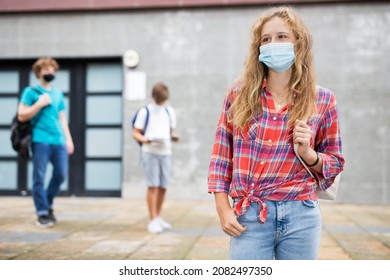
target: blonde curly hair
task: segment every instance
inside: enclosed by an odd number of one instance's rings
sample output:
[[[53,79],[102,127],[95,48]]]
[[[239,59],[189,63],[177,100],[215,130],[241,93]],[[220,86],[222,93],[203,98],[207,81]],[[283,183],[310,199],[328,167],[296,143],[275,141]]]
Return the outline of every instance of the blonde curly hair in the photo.
[[[274,17],[279,17],[284,20],[290,27],[295,36],[296,40],[294,43],[295,61],[292,67],[292,73],[289,84],[292,93],[296,94],[294,105],[291,109],[288,124],[290,126],[294,123],[296,119],[306,119],[315,112],[316,92],[316,88],[312,54],[312,37],[303,21],[294,9],[286,6],[269,9],[256,20],[251,31],[252,36],[249,54],[246,59],[243,73],[238,81],[239,85],[239,92],[232,105],[229,112],[229,121],[233,122],[238,128],[243,129],[257,113],[262,113],[262,105],[259,101],[259,97],[268,72],[268,67],[264,64],[259,62],[258,58],[260,53],[259,48],[261,44],[261,35],[264,24]]]

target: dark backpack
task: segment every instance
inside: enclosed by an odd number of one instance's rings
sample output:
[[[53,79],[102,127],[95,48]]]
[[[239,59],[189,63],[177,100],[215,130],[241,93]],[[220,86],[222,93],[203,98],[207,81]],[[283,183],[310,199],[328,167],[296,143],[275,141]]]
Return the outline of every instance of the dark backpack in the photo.
[[[146,131],[149,120],[149,110],[146,105],[144,108],[146,109],[146,117],[144,127],[141,131],[142,134],[144,135]],[[132,127],[134,130],[134,125],[138,116],[138,114],[141,109],[139,109],[135,114],[132,119]],[[138,141],[137,141],[140,146],[144,145],[143,144],[142,142]]]
[[[21,122],[18,119],[17,112],[16,114],[12,121],[11,128],[11,135],[10,139],[11,139],[12,148],[24,159],[29,159],[30,157],[30,150],[32,134],[32,130],[31,121]],[[35,88],[31,88],[35,91],[40,94],[41,94],[41,92]]]
[[[23,158],[25,159],[29,159],[30,157],[30,153],[29,151],[31,142],[31,138],[32,130],[30,121],[22,122],[18,121],[17,115],[13,118],[11,126],[11,141],[13,149]]]
[[[146,110],[146,117],[144,127],[141,131],[142,134],[144,135],[146,131],[148,125],[149,119],[149,114],[150,116],[149,109],[146,107],[148,106],[146,106],[142,108],[145,108]],[[135,114],[132,119],[132,127],[134,130],[134,125],[136,121],[138,114],[141,109],[139,109]],[[171,129],[171,117],[169,113],[169,111],[167,107],[165,107],[165,109],[168,115],[170,123],[170,131]],[[142,146],[143,143],[139,141],[137,141],[140,146]]]

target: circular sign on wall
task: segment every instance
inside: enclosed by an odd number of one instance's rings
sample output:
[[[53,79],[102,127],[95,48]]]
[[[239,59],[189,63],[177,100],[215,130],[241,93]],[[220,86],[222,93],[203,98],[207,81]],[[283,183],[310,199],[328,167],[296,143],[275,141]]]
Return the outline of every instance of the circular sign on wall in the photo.
[[[123,62],[125,66],[129,68],[133,68],[137,66],[139,66],[138,65],[140,61],[140,57],[137,51],[133,50],[129,50],[125,52],[123,56]]]

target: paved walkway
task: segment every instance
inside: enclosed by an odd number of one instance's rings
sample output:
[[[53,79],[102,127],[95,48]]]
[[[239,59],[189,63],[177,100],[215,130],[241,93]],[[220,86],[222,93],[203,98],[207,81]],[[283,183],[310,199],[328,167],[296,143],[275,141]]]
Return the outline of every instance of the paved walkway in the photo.
[[[56,203],[56,213],[59,223],[52,229],[41,229],[35,226],[35,219],[31,197],[0,197],[0,259],[19,259],[23,260],[40,259],[86,259],[90,260],[97,259],[107,260],[134,259],[140,260],[155,259],[198,259],[202,260],[215,259],[227,259],[228,255],[229,238],[221,231],[212,199],[200,201],[166,201],[163,217],[173,225],[173,230],[159,234],[150,234],[146,231],[147,211],[144,201],[135,201],[127,199],[113,198],[57,198]],[[321,202],[324,225],[319,259],[390,259],[390,206],[363,206],[339,204],[328,202]]]

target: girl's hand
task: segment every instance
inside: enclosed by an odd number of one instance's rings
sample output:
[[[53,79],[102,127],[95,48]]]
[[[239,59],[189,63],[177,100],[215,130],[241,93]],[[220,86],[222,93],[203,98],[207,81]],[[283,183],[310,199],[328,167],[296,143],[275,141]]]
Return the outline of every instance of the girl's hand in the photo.
[[[298,152],[301,157],[305,158],[305,157],[310,151],[311,150],[310,145],[311,140],[312,132],[310,128],[304,121],[300,120],[296,120],[294,126],[295,124],[293,131],[293,143],[299,145],[298,148]]]
[[[238,221],[233,209],[232,208],[229,203],[227,193],[214,193],[217,211],[219,217],[222,230],[228,235],[233,237],[237,237],[241,235],[247,228],[246,226],[242,226]]]
[[[242,226],[238,221],[233,209],[231,207],[230,209],[226,209],[222,211],[218,211],[218,213],[220,221],[221,226],[223,231],[230,236],[235,237],[237,237],[241,235],[247,228],[246,226]]]

